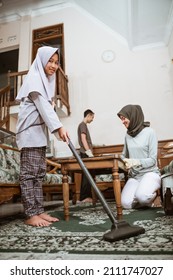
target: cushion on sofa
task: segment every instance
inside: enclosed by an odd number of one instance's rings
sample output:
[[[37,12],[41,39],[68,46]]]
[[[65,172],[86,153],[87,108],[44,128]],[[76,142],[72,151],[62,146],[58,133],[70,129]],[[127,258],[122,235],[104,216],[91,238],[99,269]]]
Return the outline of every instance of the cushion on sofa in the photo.
[[[62,179],[63,175],[61,174],[56,173],[58,174],[52,174],[46,173],[45,178],[44,176],[43,184],[62,184]],[[69,175],[68,177],[68,182],[71,183],[72,181],[71,177]]]
[[[19,183],[20,165],[20,153],[21,152],[8,149],[4,149],[0,148],[0,183]],[[62,184],[62,174],[52,174],[46,173],[46,176],[44,177],[43,184]],[[72,181],[71,177],[68,177],[69,183],[73,182]]]
[[[0,169],[1,167],[6,168],[6,158],[4,153],[4,149],[0,148]]]
[[[13,150],[8,149],[4,149],[4,153],[6,160],[6,168],[9,169],[15,169],[18,174],[20,170],[20,152]]]
[[[100,175],[96,175],[95,177],[95,181],[99,183],[100,182],[112,182],[113,181],[112,174],[102,174]],[[125,178],[124,173],[119,173],[119,177],[121,181],[122,180]]]

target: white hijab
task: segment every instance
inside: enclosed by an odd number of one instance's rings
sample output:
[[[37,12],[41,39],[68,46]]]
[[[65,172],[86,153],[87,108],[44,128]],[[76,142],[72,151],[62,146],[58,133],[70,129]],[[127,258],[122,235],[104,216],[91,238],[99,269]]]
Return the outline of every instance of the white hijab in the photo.
[[[28,95],[32,92],[37,92],[39,93],[45,98],[49,101],[51,101],[54,96],[55,92],[55,82],[56,77],[55,73],[51,76],[47,77],[45,73],[44,68],[48,62],[49,60],[55,52],[58,52],[58,48],[55,48],[47,46],[43,46],[43,47],[38,48],[36,57],[32,64],[28,73],[24,80],[23,84],[18,93],[16,100],[20,100],[19,101],[23,98],[28,97]]]

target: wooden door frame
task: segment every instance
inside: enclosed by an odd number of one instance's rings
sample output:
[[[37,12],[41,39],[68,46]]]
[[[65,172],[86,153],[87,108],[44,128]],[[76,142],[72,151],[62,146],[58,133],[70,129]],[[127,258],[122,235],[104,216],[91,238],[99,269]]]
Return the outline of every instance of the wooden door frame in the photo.
[[[61,24],[60,24],[49,26],[44,27],[33,30],[32,35],[32,63],[37,53],[37,49],[41,46],[46,45],[50,45],[51,47],[51,40],[56,40],[60,39],[61,43],[60,57],[60,61],[61,67],[65,73],[65,60],[64,41],[64,26],[62,22]]]

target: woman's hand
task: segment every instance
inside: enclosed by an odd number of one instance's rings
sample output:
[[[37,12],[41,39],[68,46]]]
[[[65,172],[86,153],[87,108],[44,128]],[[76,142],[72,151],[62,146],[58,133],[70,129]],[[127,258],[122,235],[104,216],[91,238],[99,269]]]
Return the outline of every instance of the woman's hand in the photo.
[[[124,158],[123,160],[127,169],[129,169],[133,167],[137,167],[141,166],[140,160],[136,159],[132,159]]]
[[[59,136],[63,141],[68,143],[68,141],[70,138],[68,133],[64,127],[62,127],[58,129],[58,132]]]
[[[85,154],[89,157],[94,157],[94,156],[91,150],[89,149],[85,151]]]

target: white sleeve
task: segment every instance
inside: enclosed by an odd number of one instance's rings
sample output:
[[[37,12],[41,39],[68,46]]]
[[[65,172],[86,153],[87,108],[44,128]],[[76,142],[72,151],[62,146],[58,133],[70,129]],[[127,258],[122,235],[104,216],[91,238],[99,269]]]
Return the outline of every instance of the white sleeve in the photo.
[[[48,100],[47,100],[42,96],[38,93],[36,92],[34,92],[30,94],[30,97],[34,103],[39,113],[46,125],[50,131],[52,133],[53,133],[58,129],[63,126],[58,117],[53,107]]]

